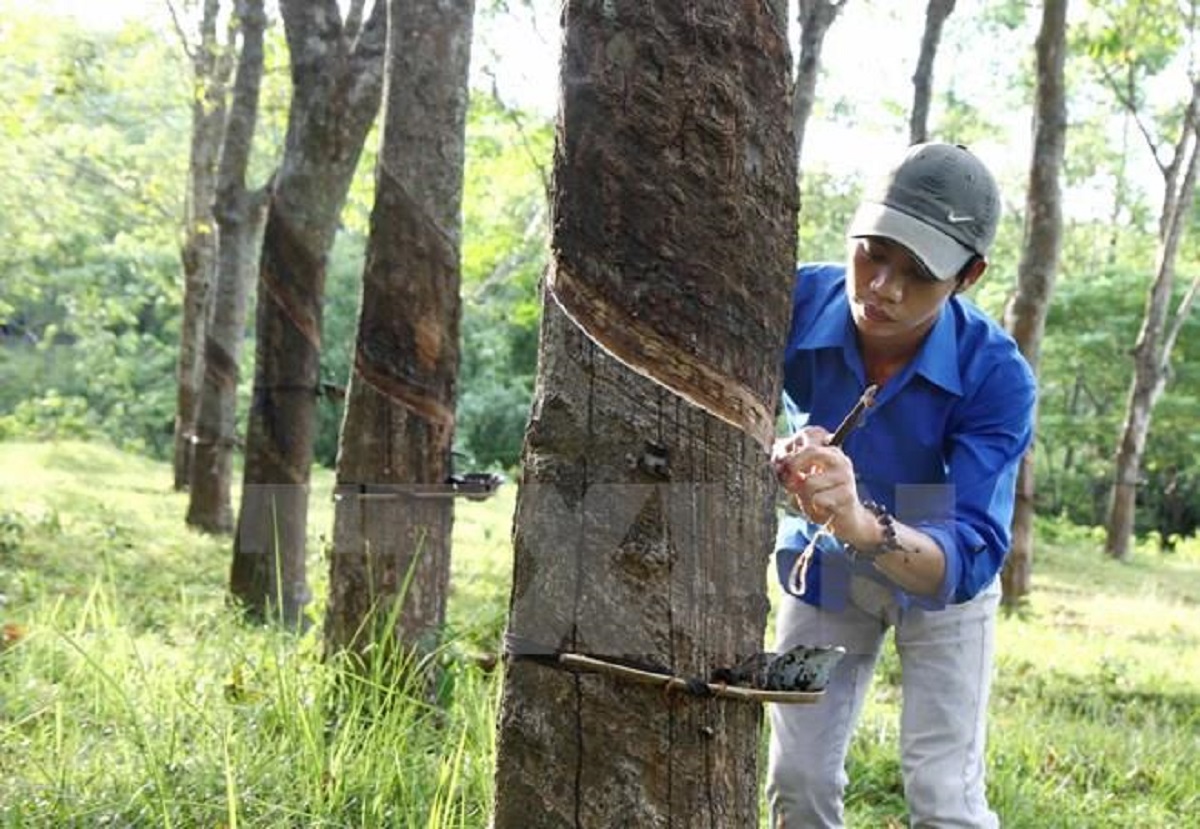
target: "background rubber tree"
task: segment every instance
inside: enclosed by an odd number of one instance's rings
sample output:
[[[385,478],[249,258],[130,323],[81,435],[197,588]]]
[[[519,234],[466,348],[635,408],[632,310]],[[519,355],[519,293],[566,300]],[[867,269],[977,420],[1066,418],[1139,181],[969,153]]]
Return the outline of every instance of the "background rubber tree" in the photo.
[[[308,496],[320,385],[319,366],[326,266],[344,202],[368,132],[375,119],[381,97],[386,30],[384,1],[377,0],[364,22],[365,0],[351,2],[344,19],[337,0],[283,0],[280,5],[290,59],[292,94],[284,152],[271,189],[259,267],[254,378],[246,442],[245,464],[229,591],[252,619],[277,615],[286,626],[298,625],[309,597],[305,561]]]
[[[189,485],[192,441],[199,408],[203,369],[204,338],[216,265],[216,228],[213,210],[216,195],[217,165],[225,122],[227,87],[233,64],[230,38],[222,45],[217,35],[220,0],[204,0],[200,10],[197,33],[189,35],[183,22],[187,15],[168,2],[181,44],[190,62],[192,74],[190,154],[184,210],[183,239],[180,250],[183,276],[183,300],[176,371],[176,404],[173,461],[175,490],[183,490]]]
[[[376,170],[375,200],[363,280],[356,348],[338,454],[334,538],[325,632],[327,652],[350,648],[358,653],[375,644],[431,645],[444,622],[449,580],[453,500],[444,486],[451,470],[456,380],[459,369],[461,222],[468,79],[474,0],[389,0],[387,66],[382,140]]]
[[[1065,79],[1066,23],[1068,0],[1044,0],[1041,26],[1036,43],[1036,87],[1033,122],[1034,141],[1025,204],[1024,237],[1017,275],[1017,289],[1005,312],[1004,322],[1036,375],[1039,371],[1041,347],[1059,265],[1063,232],[1061,180],[1067,130],[1066,84]],[[1002,573],[1003,599],[1006,605],[1015,605],[1030,592],[1034,547],[1035,483],[1034,445],[1030,447],[1022,460],[1018,478],[1010,551]]]
[[[909,123],[909,144],[923,143],[928,140],[928,120],[933,81],[933,69],[945,22],[954,9],[956,0],[929,0],[926,10],[925,23],[916,70],[912,78],[914,93]]]
[[[1200,4],[1169,2],[1165,0],[1143,0],[1137,3],[1105,4],[1093,10],[1092,26],[1082,30],[1083,42],[1111,93],[1134,119],[1163,178],[1163,193],[1158,222],[1157,247],[1139,332],[1132,349],[1133,373],[1115,455],[1110,500],[1105,522],[1105,552],[1118,559],[1128,556],[1134,531],[1139,482],[1154,410],[1170,379],[1172,353],[1200,286],[1200,275],[1194,279],[1172,312],[1177,257],[1190,220],[1200,162],[1200,81],[1194,53],[1200,15]],[[1180,70],[1188,75],[1188,97],[1183,106],[1158,117],[1145,102],[1146,86],[1168,72]],[[1177,134],[1173,141],[1163,137],[1171,131]]]
[[[217,255],[216,284],[204,340],[203,375],[190,470],[189,505],[186,520],[189,525],[211,533],[229,533],[233,528],[231,489],[234,449],[238,442],[236,408],[241,354],[246,332],[247,300],[256,271],[267,190],[247,188],[246,181],[257,119],[264,58],[263,38],[267,22],[262,0],[236,0],[235,9],[240,49],[219,158],[214,217],[217,229]]]
[[[560,119],[553,180],[551,263],[545,282],[537,385],[526,439],[514,532],[514,576],[497,759],[495,827],[664,826],[758,827],[759,706],[727,701],[665,698],[660,688],[630,685],[606,676],[574,675],[558,668],[553,654],[567,650],[661,666],[679,676],[699,676],[761,650],[766,616],[765,568],[774,537],[774,482],[767,467],[792,279],[796,233],[796,165],[788,84],[790,63],[784,2],[748,4],[732,15],[725,0],[619,0],[610,3],[570,0],[564,5]]]
[[[821,56],[825,37],[844,6],[847,0],[799,0],[798,11],[798,21],[800,28],[799,54],[797,60],[793,98],[793,118],[797,159],[801,159],[806,128],[815,103],[817,82],[820,74]]]

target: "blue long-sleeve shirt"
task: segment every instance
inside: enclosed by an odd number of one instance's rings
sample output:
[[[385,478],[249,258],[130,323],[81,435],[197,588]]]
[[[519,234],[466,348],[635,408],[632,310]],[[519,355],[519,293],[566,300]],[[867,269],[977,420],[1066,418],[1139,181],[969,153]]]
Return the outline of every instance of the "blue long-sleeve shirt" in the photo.
[[[842,447],[854,464],[860,497],[881,503],[902,522],[930,536],[945,553],[944,580],[934,598],[904,593],[866,563],[852,564],[839,541],[823,535],[819,540],[800,599],[835,611],[845,607],[851,574],[857,572],[891,586],[901,603],[935,609],[971,599],[994,579],[1008,551],[1017,470],[1032,437],[1036,392],[1034,376],[1009,335],[966,298],[951,296],[915,357],[881,389],[860,427],[851,433]],[[798,269],[791,329],[785,353],[783,404],[789,430],[817,424],[832,432],[866,388],[866,376],[845,291],[844,265],[808,265]],[[802,516],[789,515],[781,520],[776,544],[777,566],[786,590],[794,562],[817,528]]]

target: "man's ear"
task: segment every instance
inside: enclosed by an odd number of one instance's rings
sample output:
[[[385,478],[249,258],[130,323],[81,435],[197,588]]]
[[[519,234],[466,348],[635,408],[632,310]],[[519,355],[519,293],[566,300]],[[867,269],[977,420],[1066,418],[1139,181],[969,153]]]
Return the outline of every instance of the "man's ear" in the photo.
[[[988,264],[985,258],[979,257],[973,257],[957,278],[954,293],[962,293],[968,290],[976,284],[983,275],[987,268]]]

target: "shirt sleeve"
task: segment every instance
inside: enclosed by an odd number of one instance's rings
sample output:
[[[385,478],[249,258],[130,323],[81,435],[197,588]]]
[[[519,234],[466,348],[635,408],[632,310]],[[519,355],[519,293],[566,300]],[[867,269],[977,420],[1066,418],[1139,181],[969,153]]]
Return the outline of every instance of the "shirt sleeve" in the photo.
[[[945,553],[945,573],[939,593],[934,597],[911,597],[918,605],[931,609],[968,601],[989,585],[1002,566],[1010,546],[1016,481],[1021,459],[1032,441],[1037,386],[1027,363],[1014,353],[1012,359],[1001,360],[978,387],[973,395],[963,401],[950,426],[947,441],[948,477],[953,489],[953,513],[947,520],[919,522],[913,526],[931,537]]]

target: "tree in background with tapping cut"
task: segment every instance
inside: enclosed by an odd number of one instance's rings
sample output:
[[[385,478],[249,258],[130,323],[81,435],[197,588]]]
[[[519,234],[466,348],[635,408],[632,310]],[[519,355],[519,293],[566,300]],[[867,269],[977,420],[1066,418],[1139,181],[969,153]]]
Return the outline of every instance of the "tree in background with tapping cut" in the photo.
[[[263,38],[267,22],[262,0],[238,0],[236,5],[240,51],[219,160],[214,216],[217,226],[217,256],[216,285],[206,330],[201,391],[190,469],[188,524],[208,532],[227,533],[233,529],[231,483],[236,434],[236,403],[240,358],[246,331],[247,299],[255,271],[267,192],[265,188],[250,190],[245,182],[256,125],[263,68]]]
[[[444,623],[449,579],[453,501],[444,485],[450,473],[456,384],[459,366],[461,210],[473,1],[389,0],[386,99],[354,361],[338,455],[334,537],[325,633],[327,652],[348,649],[359,652],[374,644],[430,645]],[[394,618],[395,630],[381,627]]]

